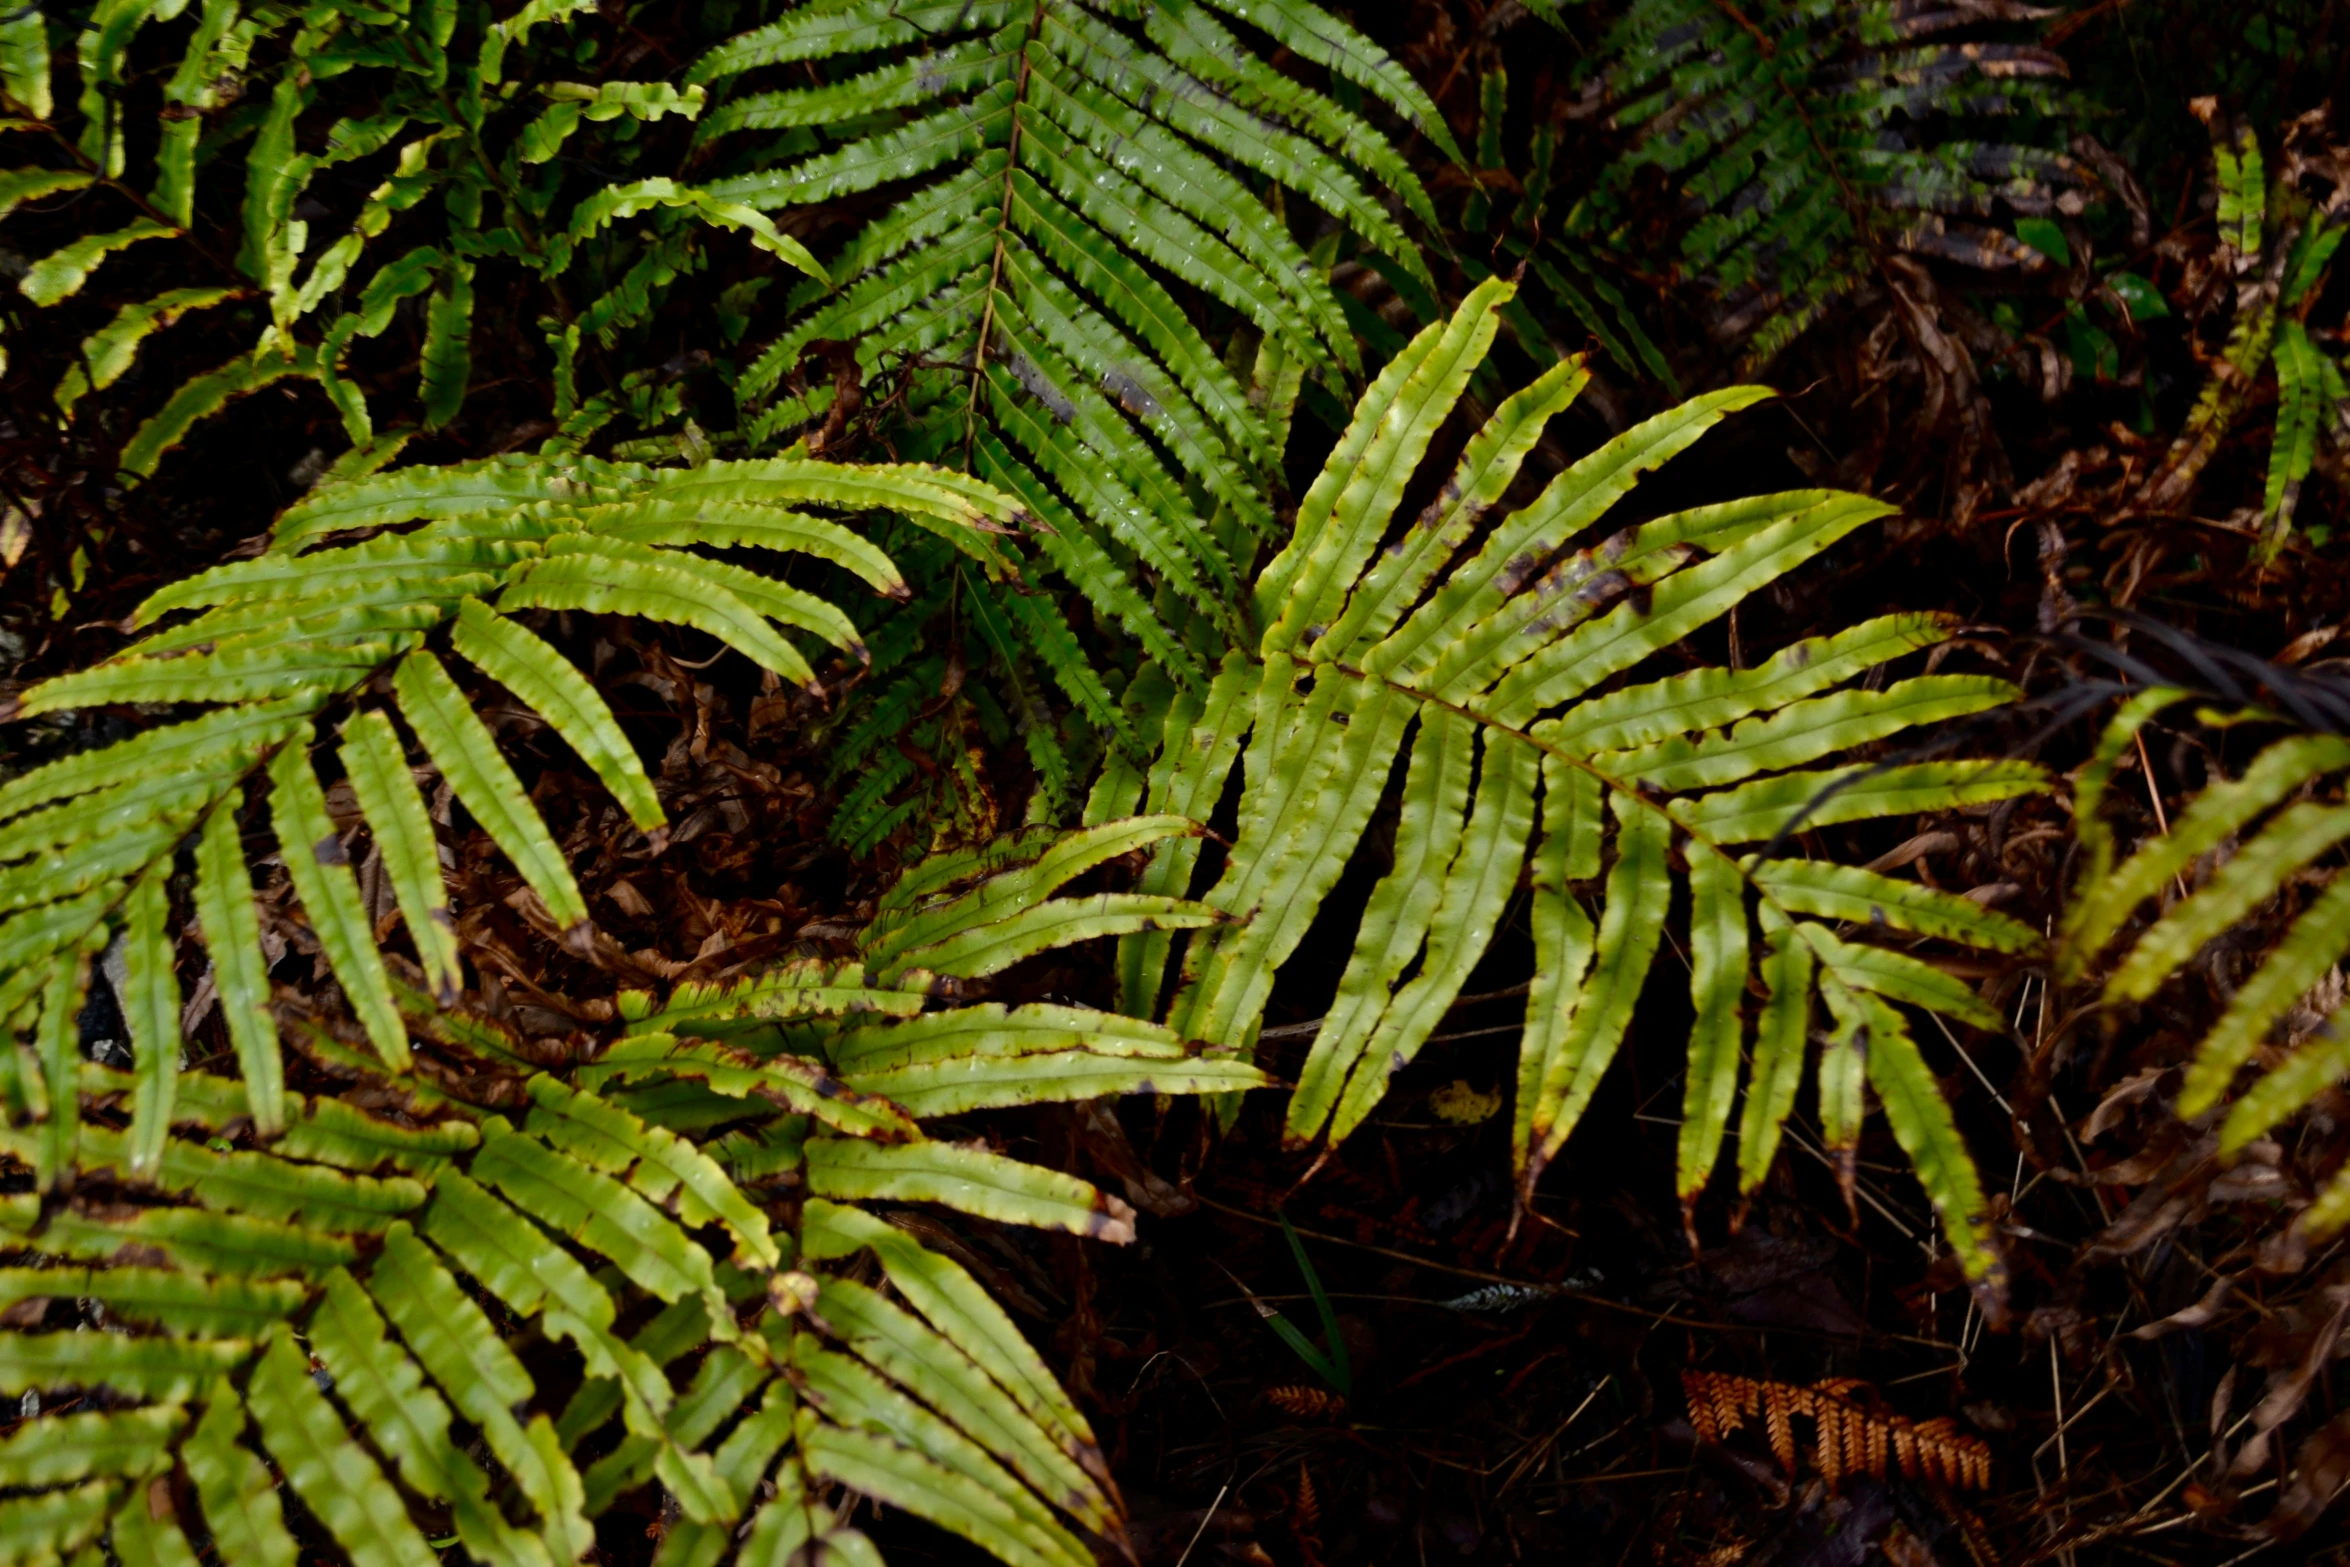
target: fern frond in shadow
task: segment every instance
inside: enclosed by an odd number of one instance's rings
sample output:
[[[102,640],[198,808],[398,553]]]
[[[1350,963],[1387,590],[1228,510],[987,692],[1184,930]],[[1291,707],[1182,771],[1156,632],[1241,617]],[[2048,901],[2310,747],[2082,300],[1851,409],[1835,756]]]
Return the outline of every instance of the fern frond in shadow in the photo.
[[[2188,511],[2202,475],[2265,385],[2273,379],[2276,412],[2257,523],[2264,562],[2283,549],[2302,490],[2322,446],[2341,447],[2350,398],[2341,365],[2308,320],[2323,295],[2333,257],[2350,227],[2350,149],[2332,140],[2323,110],[2301,117],[2287,128],[2274,176],[2267,171],[2258,139],[2247,125],[2224,114],[2214,98],[2201,98],[2193,106],[2213,135],[2218,247],[2199,269],[2198,314],[2226,302],[2227,333],[2182,430],[2131,501],[2133,509],[2161,513]]]
[[[1977,8],[1827,0],[1766,0],[1738,7],[1705,0],[1637,0],[1603,42],[1601,79],[1616,124],[1632,141],[1569,226],[1602,247],[1637,252],[1630,230],[1642,185],[1660,181],[1685,210],[1679,239],[1682,267],[1718,296],[1717,336],[1752,368],[1764,365],[1872,273],[1877,256],[1900,250],[1985,268],[2038,268],[2047,262],[1987,219],[2084,210],[2086,177],[2067,153],[2037,142],[1987,139],[1977,128],[2031,122],[2060,108],[2065,62],[2051,50],[1988,35]]]
[[[1508,71],[1498,67],[1485,73],[1479,83],[1479,119],[1472,157],[1474,168],[1458,221],[1459,230],[1476,238],[1457,259],[1473,283],[1497,271],[1515,275],[1526,294],[1505,308],[1505,319],[1527,351],[1543,358],[1546,344],[1591,340],[1624,377],[1650,380],[1678,398],[1680,384],[1625,292],[1627,269],[1577,236],[1560,234],[1562,220],[1572,222],[1572,211],[1554,180],[1562,138],[1561,123],[1537,116],[1520,167],[1515,167],[1505,139],[1510,112]]]
[[[383,465],[411,435],[451,425],[475,385],[476,296],[519,289],[523,342],[482,351],[546,355],[529,379],[549,385],[553,403],[528,410],[559,450],[578,450],[617,419],[644,433],[678,425],[683,391],[676,377],[603,361],[653,314],[675,278],[706,262],[716,235],[730,232],[799,272],[822,273],[807,251],[761,213],[674,178],[647,126],[696,118],[707,94],[661,81],[577,80],[597,72],[601,41],[580,34],[593,5],[532,3],[496,21],[481,7],[251,6],[208,0],[196,5],[83,3],[24,9],[0,25],[0,111],[11,133],[0,175],[0,218],[41,219],[55,248],[33,255],[16,288],[31,308],[64,316],[85,333],[42,410],[129,479],[149,478],[203,421],[266,387],[312,382],[332,405],[354,450],[349,470]],[[160,392],[137,371],[165,337],[177,358],[227,349],[227,356]],[[161,58],[160,103],[145,90]]]

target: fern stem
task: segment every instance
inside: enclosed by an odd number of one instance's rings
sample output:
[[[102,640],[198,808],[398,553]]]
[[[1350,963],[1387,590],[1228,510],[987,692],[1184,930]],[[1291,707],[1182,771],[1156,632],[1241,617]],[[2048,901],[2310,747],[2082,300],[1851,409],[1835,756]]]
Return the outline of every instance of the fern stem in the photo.
[[[1042,29],[1047,0],[1037,0],[1024,43],[1012,106],[1001,201],[986,300],[977,335],[970,374],[970,389],[965,412],[965,468],[970,467],[972,446],[976,437],[976,408],[1003,271],[1022,133],[1021,108],[1025,103],[1032,68],[1028,50]]]
[[[1766,59],[1776,58],[1776,46],[1759,26],[1747,17],[1729,0],[1713,0],[1715,8],[1728,19],[1751,36]]]

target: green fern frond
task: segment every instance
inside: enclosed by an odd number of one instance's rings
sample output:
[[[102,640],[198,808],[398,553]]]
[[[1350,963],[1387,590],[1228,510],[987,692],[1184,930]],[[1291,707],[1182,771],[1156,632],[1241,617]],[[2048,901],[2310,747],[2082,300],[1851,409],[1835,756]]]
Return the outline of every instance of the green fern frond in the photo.
[[[1519,509],[1499,507],[1548,422],[1585,383],[1570,361],[1496,407],[1426,511],[1398,526],[1396,503],[1491,346],[1512,285],[1491,280],[1381,372],[1300,508],[1293,538],[1255,583],[1261,646],[1228,656],[1204,698],[1181,694],[1170,707],[1143,809],[1200,819],[1242,770],[1232,850],[1200,901],[1230,921],[1190,932],[1171,976],[1174,936],[1161,929],[1121,938],[1121,1007],[1223,1050],[1252,1044],[1273,986],[1363,839],[1407,750],[1391,863],[1360,911],[1351,955],[1288,1105],[1292,1140],[1344,1139],[1431,1035],[1495,940],[1523,866],[1531,863],[1534,962],[1519,1069],[1515,1155],[1529,1185],[1570,1135],[1619,1049],[1657,952],[1682,868],[1692,889],[1692,1031],[1679,1187],[1691,1202],[1708,1182],[1733,1110],[1739,1061],[1755,1041],[1739,1161],[1742,1187],[1761,1182],[1791,1104],[1816,995],[1835,1024],[1819,1077],[1821,1125],[1849,1172],[1866,1085],[1873,1086],[1971,1277],[1995,1288],[1998,1264],[1973,1167],[1910,1029],[1911,1008],[1994,1030],[2002,1022],[1967,985],[1907,950],[1872,943],[1878,931],[2003,953],[2036,949],[2036,934],[2006,917],[1917,883],[1799,855],[1789,835],[1808,827],[1950,810],[2045,788],[2039,768],[2005,761],[1862,761],[1856,750],[2011,700],[1998,679],[1944,674],[1851,685],[1951,634],[1940,617],[1897,614],[1801,642],[1759,666],[1640,678],[1640,665],[1890,508],[1824,490],[1755,497],[1603,532],[1603,518],[1651,470],[1763,392],[1732,388],[1654,417],[1572,465]],[[1195,839],[1159,842],[1135,896],[1183,897],[1198,865]],[[1748,1025],[1760,921],[1769,1002]]]
[[[204,1536],[224,1563],[288,1563],[321,1545],[283,1498],[355,1564],[433,1560],[426,1517],[477,1560],[568,1565],[592,1553],[596,1518],[639,1487],[657,1485],[676,1509],[656,1561],[784,1560],[805,1544],[876,1563],[874,1549],[817,1499],[837,1487],[910,1512],[1018,1567],[1084,1567],[1124,1546],[1122,1508],[1088,1423],[1011,1320],[963,1267],[860,1205],[923,1206],[1122,1243],[1134,1237],[1132,1209],[1083,1181],[923,1132],[924,1117],[1106,1094],[1232,1092],[1264,1085],[1260,1071],[1153,1025],[1067,1006],[956,1006],[944,975],[1135,926],[1100,900],[1053,894],[1107,859],[1197,829],[1159,817],[1108,824],[1072,842],[1035,832],[918,868],[888,899],[859,964],[793,963],[732,984],[621,998],[622,1031],[588,1063],[542,1073],[452,1027],[429,1028],[409,1062],[354,1063],[376,1102],[409,1106],[400,1122],[279,1088],[268,1126],[253,1114],[254,1083],[177,1067],[177,1003],[160,879],[134,889],[126,1004],[139,1059],[127,1074],[73,1058],[71,987],[51,984],[30,1027],[50,1037],[47,1110],[15,1114],[0,1135],[0,1161],[53,1173],[56,1196],[0,1198],[0,1293],[15,1326],[0,1334],[0,1396],[65,1406],[25,1420],[0,1448],[0,1549],[10,1561],[58,1561],[99,1541],[123,1560],[189,1561]],[[42,1319],[46,1301],[93,1302],[138,1333],[92,1332]],[[20,804],[100,771],[77,757],[6,785]],[[131,742],[149,763],[206,754],[183,726]],[[386,743],[389,721],[373,710],[346,732],[346,753],[362,759]],[[1198,929],[1213,913],[1160,898],[1151,919]],[[518,1354],[535,1337],[561,1342],[576,1360]]]
[[[1270,529],[1278,450],[1258,399],[1220,358],[1178,294],[1204,295],[1317,367],[1354,366],[1356,345],[1333,293],[1283,219],[1281,197],[1302,199],[1422,279],[1427,270],[1384,197],[1427,219],[1434,207],[1388,138],[1351,109],[1263,64],[1231,21],[1364,90],[1449,149],[1444,122],[1412,80],[1351,27],[1304,1],[1228,7],[1051,1],[1037,5],[805,5],[704,55],[688,77],[716,95],[700,134],[723,149],[756,132],[787,133],[744,172],[710,179],[713,197],[770,212],[889,185],[903,193],[826,261],[830,275],[791,294],[785,327],[738,379],[747,439],[778,439],[832,409],[833,382],[798,389],[801,358],[820,344],[850,343],[862,378],[901,389],[900,451],[960,463],[1020,499],[1046,527],[1038,546],[1062,579],[1186,683],[1205,684],[1201,664],[1247,634],[1234,610],[1248,545]],[[1077,660],[1056,615],[1005,614],[1012,675],[1031,660],[1099,733],[1124,744],[1100,677]],[[1035,725],[1018,723],[1042,771],[1061,769],[1060,749]],[[1195,617],[1204,643],[1177,634]],[[1227,542],[1219,513],[1243,524]]]
[[[2350,227],[2350,189],[2340,178],[2336,149],[2309,147],[2315,124],[2298,122],[2288,133],[2274,177],[2266,176],[2259,141],[2251,129],[2222,115],[2213,99],[2198,99],[2194,106],[2212,132],[2220,248],[2216,261],[2237,278],[2226,337],[2184,426],[2160,465],[2141,486],[2135,503],[2150,510],[2185,511],[2203,472],[2273,374],[2277,408],[2260,508],[2261,558],[2273,558],[2289,537],[2303,482],[2314,469],[2320,444],[2340,445],[2350,400],[2341,365],[2312,335],[2307,318],[2322,296],[2331,260]],[[2335,187],[2324,200],[2315,200],[2302,186],[2314,177]]]
[[[228,0],[162,5],[95,0],[12,15],[0,40],[0,93],[28,166],[0,171],[0,217],[29,198],[84,190],[87,230],[30,263],[18,289],[34,307],[69,309],[127,279],[130,267],[111,257],[174,254],[168,272],[195,282],[128,298],[88,336],[55,390],[61,415],[88,419],[87,401],[120,383],[151,340],[200,311],[212,336],[241,346],[135,419],[118,464],[144,478],[202,422],[238,398],[290,377],[316,382],[360,446],[374,434],[381,377],[353,370],[349,356],[396,329],[401,302],[422,296],[421,333],[413,341],[414,420],[431,430],[455,419],[469,390],[476,269],[494,265],[505,288],[517,272],[547,299],[549,343],[567,382],[556,412],[574,443],[622,411],[621,388],[601,390],[584,416],[569,370],[582,330],[607,346],[649,314],[666,284],[715,231],[737,231],[788,266],[822,276],[812,256],[762,214],[661,174],[583,184],[553,157],[584,125],[599,126],[594,167],[633,167],[639,153],[620,144],[637,123],[700,114],[703,91],[660,82],[547,80],[593,55],[551,38],[594,7],[539,3],[493,23],[485,12],[320,4],[250,8]],[[297,212],[332,171],[366,160],[383,172],[344,230],[318,233]],[[132,54],[163,59],[162,112],[152,127],[130,124]],[[570,294],[590,279],[600,291],[580,310]]]
[[[2031,44],[1947,34],[1981,30],[1981,16],[1967,8],[1923,9],[1883,1],[1773,0],[1734,8],[1693,0],[1635,0],[1602,44],[1599,79],[1630,144],[1567,225],[1585,243],[1636,256],[1627,225],[1635,184],[1661,175],[1692,214],[1680,239],[1681,268],[1718,296],[1716,331],[1752,368],[1764,365],[1874,271],[1873,256],[1903,248],[1982,266],[2038,265],[2041,260],[1981,218],[2081,210],[2088,182],[2066,152],[2023,142],[1968,140],[1964,127],[2026,120],[2059,107],[2066,65],[2054,52]]]
[[[2218,1129],[2221,1157],[2231,1157],[2308,1106],[2350,1072],[2345,1014],[2340,1008],[2313,1029],[2300,1030],[2281,1060],[2270,1054],[2272,1036],[2296,1008],[2306,1005],[2350,949],[2350,883],[2323,868],[2350,833],[2350,811],[2339,799],[2343,776],[2350,775],[2350,742],[2331,734],[2292,735],[2267,745],[2236,777],[2215,780],[2178,812],[2169,829],[2114,865],[2110,827],[2100,814],[2110,773],[2145,725],[2163,710],[2190,699],[2185,691],[2160,688],[2138,695],[2112,720],[2076,791],[2076,807],[2091,851],[2065,912],[2058,975],[2075,981],[2105,967],[2102,995],[2107,1003],[2143,1003],[2179,976],[2209,944],[2263,909],[2280,906],[2293,915],[2196,1046],[2177,1099],[2177,1114],[2193,1120],[2226,1108]],[[2350,1177],[2338,1176],[2296,1225],[2316,1239],[2350,1222]],[[2185,893],[2133,931],[2138,911],[2176,885]],[[2237,719],[2273,719],[2274,714],[2244,713]]]
[[[145,1269],[17,1268],[6,1279],[14,1302],[83,1290],[162,1336],[124,1337],[65,1328],[0,1334],[0,1384],[10,1398],[104,1391],[114,1409],[30,1420],[0,1454],[11,1485],[44,1488],[0,1523],[10,1561],[37,1561],[107,1535],[126,1560],[158,1537],[183,1560],[201,1530],[229,1562],[291,1561],[290,1520],[259,1455],[268,1454],[309,1516],[355,1562],[431,1559],[414,1508],[437,1504],[478,1560],[577,1562],[593,1544],[592,1519],[628,1490],[657,1481],[683,1509],[661,1559],[709,1560],[732,1534],[832,1528],[808,1496],[830,1481],[893,1502],[1014,1562],[1076,1567],[1093,1560],[1084,1537],[1117,1539],[1120,1519],[1089,1431],[1012,1325],[959,1266],[857,1211],[854,1200],[948,1201],[1005,1219],[1068,1223],[1113,1242],[1132,1233],[1121,1205],[1087,1186],[956,1145],[793,1134],[802,1151],[765,1176],[809,1189],[781,1231],[705,1151],[606,1099],[541,1076],[527,1081],[520,1124],[481,1110],[454,1110],[430,1129],[439,1151],[411,1156],[421,1178],[368,1175],[373,1150],[301,1164],[276,1151],[211,1153],[203,1139],[230,1132],[234,1084],[196,1081],[168,1162],[153,1192],[191,1195],[197,1206],[137,1210],[186,1216],[178,1239],[121,1216],[0,1214],[8,1249],[82,1253],[135,1241],[163,1264]],[[585,1374],[572,1392],[526,1370],[481,1298],[577,1349]],[[132,1198],[148,1188],[107,1137],[81,1165]],[[206,1253],[273,1224],[286,1240],[225,1274]],[[196,1514],[176,1510],[149,1481],[185,1466]],[[897,1300],[840,1274],[870,1251]],[[128,1079],[86,1066],[78,1090],[95,1098],[126,1091]],[[616,1326],[637,1299],[668,1306],[625,1337]],[[572,1455],[610,1426],[606,1455],[586,1465]],[[733,1254],[705,1249],[711,1221],[722,1220]],[[31,1134],[10,1132],[6,1152],[21,1157]],[[459,1423],[482,1439],[469,1457]]]
[[[933,847],[994,832],[993,807],[983,783],[967,776],[971,741],[982,738],[1000,754],[1017,737],[1035,774],[1026,809],[1031,820],[1061,819],[1083,771],[1105,752],[1139,768],[1160,715],[1130,698],[1171,685],[1204,687],[1213,658],[1233,632],[1229,603],[1212,616],[1162,585],[1151,592],[1120,545],[1099,540],[1076,510],[992,435],[981,434],[972,451],[974,474],[1017,500],[1032,520],[1035,555],[983,580],[933,540],[891,535],[890,548],[924,590],[884,613],[873,629],[869,702],[829,740],[827,782],[840,792],[829,833],[859,856],[906,838]],[[1284,443],[1304,364],[1273,339],[1235,339],[1235,381],[1277,445]],[[1218,504],[1208,518],[1209,539],[1237,573],[1252,562],[1257,545],[1252,526],[1230,506]],[[1078,626],[1106,621],[1130,644],[1101,662],[1101,641],[1082,637]],[[1002,692],[1008,713],[992,709],[990,692]]]
[[[532,889],[556,928],[581,926],[588,912],[560,847],[434,645],[441,643],[537,711],[609,787],[642,831],[659,830],[664,814],[635,751],[594,685],[519,617],[550,609],[627,613],[703,630],[777,675],[817,688],[815,672],[793,636],[829,643],[852,660],[864,651],[851,621],[827,602],[748,568],[695,553],[688,518],[715,511],[715,542],[818,555],[892,592],[906,589],[886,555],[816,509],[890,508],[939,529],[1002,530],[1017,515],[1010,501],[956,476],[913,466],[862,469],[790,457],[664,470],[584,459],[504,458],[448,469],[394,470],[321,488],[279,518],[276,547],[160,589],[133,616],[142,625],[194,612],[101,665],[36,684],[16,701],[22,715],[121,701],[211,704],[211,710],[100,750],[65,757],[0,784],[0,1017],[12,1016],[55,972],[76,973],[74,956],[122,929],[134,960],[133,1049],[146,1076],[143,1150],[170,1109],[178,1000],[169,964],[153,958],[179,847],[196,837],[196,910],[261,1128],[282,1124],[268,988],[237,822],[249,783],[266,780],[271,829],[312,932],[378,1057],[395,1070],[408,1066],[411,1040],[392,975],[311,755],[329,719],[341,722],[339,760],[433,998],[453,1002],[462,979],[435,828],[413,780],[408,736]]]
[[[1507,71],[1495,68],[1481,78],[1474,178],[1460,207],[1459,227],[1475,235],[1494,234],[1487,265],[1473,253],[1457,259],[1473,283],[1497,271],[1517,276],[1526,294],[1503,307],[1504,324],[1537,361],[1566,353],[1566,344],[1592,341],[1625,375],[1650,379],[1678,397],[1680,385],[1619,284],[1623,271],[1582,241],[1560,235],[1558,215],[1550,209],[1561,132],[1555,123],[1538,122],[1531,133],[1522,169],[1515,169],[1506,147],[1509,82]],[[1423,326],[1438,314],[1434,299],[1410,299]],[[1509,203],[1506,193],[1514,186],[1517,198]]]

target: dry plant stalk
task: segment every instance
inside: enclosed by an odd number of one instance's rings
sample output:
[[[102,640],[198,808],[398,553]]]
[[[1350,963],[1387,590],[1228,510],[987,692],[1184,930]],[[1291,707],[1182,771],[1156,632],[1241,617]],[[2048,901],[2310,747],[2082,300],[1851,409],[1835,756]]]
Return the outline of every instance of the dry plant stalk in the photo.
[[[1957,1488],[1988,1489],[1991,1456],[1986,1443],[1962,1432],[1946,1417],[1917,1422],[1876,1407],[1875,1391],[1859,1378],[1826,1378],[1809,1386],[1688,1369],[1681,1376],[1693,1426],[1701,1439],[1716,1443],[1758,1417],[1775,1458],[1792,1476],[1798,1464],[1793,1420],[1799,1415],[1811,1420],[1814,1430],[1813,1462],[1832,1486],[1850,1473],[1865,1472],[1884,1480],[1889,1455],[1898,1460],[1902,1474]],[[1867,1388],[1866,1403],[1853,1395]]]

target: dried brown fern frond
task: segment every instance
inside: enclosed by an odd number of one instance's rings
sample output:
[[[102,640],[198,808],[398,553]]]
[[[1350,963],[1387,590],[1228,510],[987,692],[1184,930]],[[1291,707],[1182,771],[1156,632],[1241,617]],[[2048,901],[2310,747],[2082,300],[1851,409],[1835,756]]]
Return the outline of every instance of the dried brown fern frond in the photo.
[[[1305,1384],[1267,1386],[1261,1396],[1264,1403],[1297,1420],[1320,1422],[1334,1422],[1345,1418],[1347,1402],[1343,1396],[1327,1389]]]
[[[1895,1461],[1903,1475],[1961,1489],[1987,1489],[1990,1481],[1990,1451],[1981,1440],[1963,1432],[1946,1416],[1915,1422],[1880,1407],[1874,1388],[1859,1378],[1829,1378],[1807,1386],[1698,1370],[1685,1370],[1681,1376],[1693,1427],[1701,1440],[1717,1443],[1758,1418],[1773,1455],[1792,1476],[1798,1464],[1793,1420],[1800,1415],[1813,1427],[1813,1465],[1833,1486],[1849,1474],[1865,1472],[1882,1481]]]
[[[1290,1520],[1292,1536],[1305,1567],[1323,1567],[1323,1543],[1320,1531],[1322,1512],[1318,1496],[1307,1464],[1300,1460],[1297,1489],[1292,1503]]]

